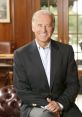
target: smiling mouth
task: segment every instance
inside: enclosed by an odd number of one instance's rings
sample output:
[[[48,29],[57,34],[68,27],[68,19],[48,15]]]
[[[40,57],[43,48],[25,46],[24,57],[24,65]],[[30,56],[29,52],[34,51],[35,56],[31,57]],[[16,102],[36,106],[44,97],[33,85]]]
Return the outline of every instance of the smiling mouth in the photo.
[[[41,33],[40,36],[43,37],[47,36],[47,34],[45,33]]]

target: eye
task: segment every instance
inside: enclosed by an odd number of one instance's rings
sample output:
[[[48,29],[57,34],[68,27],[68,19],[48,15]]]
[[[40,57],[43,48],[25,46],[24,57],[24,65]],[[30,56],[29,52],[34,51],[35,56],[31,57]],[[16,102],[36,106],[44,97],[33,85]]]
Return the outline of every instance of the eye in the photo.
[[[52,25],[48,24],[45,25],[39,24],[36,25],[40,28],[44,28],[51,29],[52,27]]]
[[[51,28],[53,26],[51,25],[46,25],[47,28]]]
[[[42,24],[38,24],[38,27],[42,27]]]

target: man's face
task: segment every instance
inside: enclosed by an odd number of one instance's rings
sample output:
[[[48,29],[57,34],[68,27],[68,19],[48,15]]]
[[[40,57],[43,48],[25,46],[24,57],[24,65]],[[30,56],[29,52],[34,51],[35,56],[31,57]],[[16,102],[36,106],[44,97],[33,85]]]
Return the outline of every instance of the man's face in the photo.
[[[48,16],[50,15],[44,14],[40,14],[42,15],[37,16],[36,21],[35,20],[32,26],[32,30],[35,34],[35,37],[39,43],[45,43],[49,42],[52,34],[54,30],[53,21],[52,17]]]

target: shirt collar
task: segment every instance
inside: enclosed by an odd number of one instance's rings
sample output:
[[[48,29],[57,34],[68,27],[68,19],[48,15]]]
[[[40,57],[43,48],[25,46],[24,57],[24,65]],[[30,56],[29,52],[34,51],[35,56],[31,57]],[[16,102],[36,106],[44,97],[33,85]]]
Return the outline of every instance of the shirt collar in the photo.
[[[42,48],[39,44],[35,38],[35,40],[36,44],[38,48],[38,49]],[[50,48],[51,46],[51,41],[50,41],[44,49],[46,48]]]

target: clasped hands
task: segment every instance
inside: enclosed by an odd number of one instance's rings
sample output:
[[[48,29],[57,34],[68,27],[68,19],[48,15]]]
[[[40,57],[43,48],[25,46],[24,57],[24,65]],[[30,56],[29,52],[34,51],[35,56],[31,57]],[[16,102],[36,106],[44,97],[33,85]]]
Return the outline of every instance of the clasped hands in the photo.
[[[60,114],[61,110],[61,108],[59,104],[58,103],[58,102],[52,100],[48,98],[47,97],[48,105],[47,104],[46,109],[54,113],[59,114]]]

